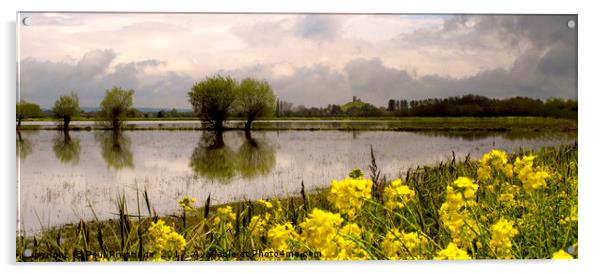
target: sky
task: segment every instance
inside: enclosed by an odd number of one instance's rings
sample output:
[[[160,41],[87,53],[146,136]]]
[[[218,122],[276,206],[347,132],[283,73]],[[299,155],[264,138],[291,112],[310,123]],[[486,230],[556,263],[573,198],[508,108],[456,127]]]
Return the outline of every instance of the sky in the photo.
[[[385,106],[389,99],[404,99],[408,100],[477,94],[494,98],[522,96],[544,99],[554,97],[577,99],[577,29],[566,26],[569,20],[577,20],[577,16],[539,15],[367,15],[309,14],[213,14],[67,13],[22,13],[20,18],[29,17],[27,26],[19,24],[19,52],[20,98],[49,109],[60,95],[74,92],[79,95],[81,107],[97,107],[107,90],[114,86],[135,90],[134,107],[190,108],[187,95],[193,84],[215,75],[231,76],[239,80],[249,77],[268,80],[278,98],[299,105],[324,107],[329,104],[345,104],[354,96],[379,106]]]

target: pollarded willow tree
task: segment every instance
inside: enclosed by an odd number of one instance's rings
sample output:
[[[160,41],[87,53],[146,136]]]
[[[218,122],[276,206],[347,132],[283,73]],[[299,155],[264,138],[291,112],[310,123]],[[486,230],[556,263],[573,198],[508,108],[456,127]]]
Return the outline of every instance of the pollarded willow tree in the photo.
[[[71,95],[66,95],[60,96],[58,100],[56,101],[52,110],[55,118],[63,120],[63,129],[65,132],[69,131],[69,124],[73,117],[78,116],[80,112],[79,101],[79,97],[74,93],[69,94]]]
[[[32,103],[27,102],[24,100],[22,100],[16,103],[16,112],[17,124],[16,129],[19,130],[22,120],[28,118],[36,117],[41,115],[41,109],[39,105]]]
[[[104,98],[100,105],[100,114],[99,112],[100,119],[106,123],[108,127],[112,128],[113,130],[117,130],[121,129],[125,120],[127,120],[127,115],[131,110],[133,104],[133,100],[134,90],[130,89],[129,90],[123,89],[119,87],[113,87],[111,90],[107,90]]]
[[[236,103],[238,111],[243,115],[246,121],[244,130],[248,133],[250,131],[252,122],[259,117],[272,115],[274,113],[275,105],[275,97],[272,89],[266,80],[258,80],[250,78],[242,80],[237,89]]]
[[[208,77],[204,80],[195,84],[188,93],[189,101],[193,107],[194,112],[198,115],[201,120],[211,123],[211,128],[219,132],[223,131],[224,127],[223,124],[229,115],[236,98],[236,91],[237,85],[235,80],[230,77],[225,77],[219,75],[212,77]]]

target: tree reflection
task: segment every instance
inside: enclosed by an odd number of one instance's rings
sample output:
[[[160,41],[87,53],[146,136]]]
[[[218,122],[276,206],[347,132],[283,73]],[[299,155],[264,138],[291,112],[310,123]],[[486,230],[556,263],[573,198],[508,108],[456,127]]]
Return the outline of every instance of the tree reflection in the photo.
[[[17,131],[16,150],[17,157],[18,159],[25,160],[31,153],[33,149],[33,145],[31,141],[23,137],[20,131]]]
[[[226,182],[238,175],[245,178],[251,178],[260,175],[265,175],[275,166],[275,150],[265,141],[252,138],[250,134],[245,134],[245,138],[236,153],[224,142],[223,133],[212,131],[208,131],[203,133],[197,145],[192,154],[190,161],[190,166],[197,176],[200,176],[208,179]]]
[[[107,165],[109,167],[117,170],[125,168],[134,168],[133,155],[130,148],[131,142],[130,138],[121,131],[107,131],[96,135],[97,139],[101,145],[101,154]]]
[[[69,131],[64,131],[61,135],[61,133],[55,135],[53,142],[53,149],[58,160],[62,163],[70,163],[75,165],[79,162],[80,148],[80,140],[76,138],[71,138]]]
[[[276,160],[274,148],[264,140],[252,138],[250,134],[245,134],[245,139],[239,149],[237,154],[240,163],[239,170],[241,177],[250,178],[260,175],[266,175],[274,167]]]
[[[223,142],[223,132],[217,131],[204,131],[197,145],[192,154],[189,165],[192,168],[196,175],[219,181],[225,181],[232,178],[236,175],[236,171],[238,164],[236,154]]]

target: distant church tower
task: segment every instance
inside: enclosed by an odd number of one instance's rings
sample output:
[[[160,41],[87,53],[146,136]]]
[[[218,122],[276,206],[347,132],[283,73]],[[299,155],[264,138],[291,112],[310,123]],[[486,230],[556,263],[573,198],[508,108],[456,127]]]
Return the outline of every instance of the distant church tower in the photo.
[[[356,102],[357,101],[357,97],[355,96],[353,96],[353,98],[352,102]]]

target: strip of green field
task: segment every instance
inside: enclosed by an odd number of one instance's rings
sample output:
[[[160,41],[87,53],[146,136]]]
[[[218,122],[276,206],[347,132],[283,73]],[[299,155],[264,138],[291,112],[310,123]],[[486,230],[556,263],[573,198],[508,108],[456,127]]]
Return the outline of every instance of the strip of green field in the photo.
[[[326,117],[319,118],[313,117],[297,117],[295,118],[272,118],[268,120],[259,120],[253,124],[252,129],[257,130],[378,130],[405,131],[467,131],[474,130],[497,131],[523,130],[536,131],[541,130],[564,131],[577,131],[577,120],[540,117],[368,117],[361,118],[355,117],[340,118]],[[131,121],[156,121],[156,124],[148,124],[143,126],[135,125],[126,125],[125,130],[193,130],[206,129],[198,124],[169,126],[169,121],[190,121],[195,119],[183,118],[179,119],[169,118],[131,119]],[[57,126],[22,125],[21,129],[57,129]],[[103,129],[97,126],[86,126],[72,125],[71,130],[84,130]],[[238,126],[230,126],[230,129],[243,129],[243,123]],[[234,119],[232,121],[242,121]]]

